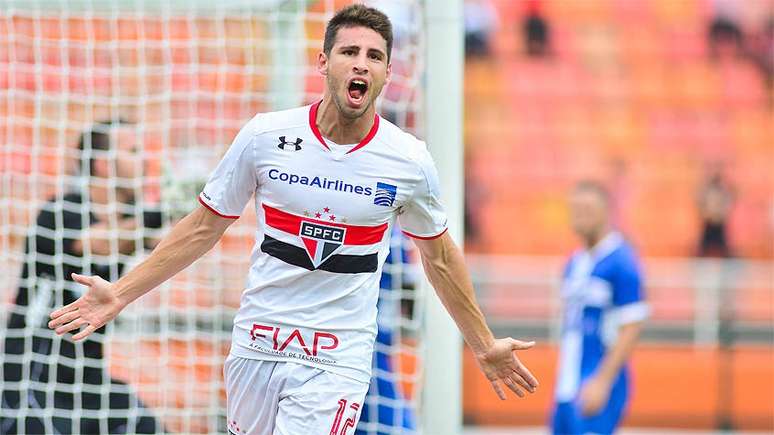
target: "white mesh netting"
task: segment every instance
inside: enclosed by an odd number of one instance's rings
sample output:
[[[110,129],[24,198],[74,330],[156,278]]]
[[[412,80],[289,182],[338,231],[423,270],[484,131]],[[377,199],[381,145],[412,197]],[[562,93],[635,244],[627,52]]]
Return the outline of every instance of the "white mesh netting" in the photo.
[[[76,297],[80,289],[64,278],[69,272],[100,273],[114,281],[123,267],[135,264],[169,224],[159,229],[151,229],[155,204],[170,217],[194,206],[196,191],[240,127],[256,113],[311,102],[320,96],[323,84],[312,64],[321,47],[325,21],[346,1],[193,1],[149,2],[140,0],[32,1],[0,0],[0,173],[0,315],[3,406],[0,432],[56,433],[171,431],[177,433],[213,433],[226,431],[221,367],[230,342],[231,318],[237,309],[252,247],[255,218],[248,210],[209,255],[129,307],[107,331],[84,345],[73,346],[68,339],[59,339],[44,326],[50,309]],[[382,378],[368,400],[359,431],[366,433],[404,433],[415,417],[403,409],[416,401],[420,364],[417,357],[421,302],[413,288],[413,265],[404,264],[400,238],[385,271],[391,274],[381,302],[380,364],[375,373]],[[423,52],[422,7],[418,0],[377,3],[394,21],[393,77],[380,102],[381,114],[406,129],[421,133]],[[108,192],[103,199],[92,191],[86,177],[91,157],[123,163],[108,165],[109,176],[92,181]],[[87,135],[79,148],[82,133],[95,129],[117,143],[136,145],[136,152],[122,145],[100,151],[96,135]],[[128,163],[146,166],[143,178],[126,178],[118,167]],[[122,224],[143,214],[146,227]],[[89,237],[105,241],[102,245],[78,242]],[[116,128],[101,124],[120,119],[124,122]]]

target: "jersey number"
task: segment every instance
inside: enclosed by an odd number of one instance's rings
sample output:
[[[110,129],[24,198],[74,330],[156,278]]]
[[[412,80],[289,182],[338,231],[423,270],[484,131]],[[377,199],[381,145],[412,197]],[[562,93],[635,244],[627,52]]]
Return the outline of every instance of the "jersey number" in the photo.
[[[348,401],[345,399],[340,399],[338,402],[338,409],[333,424],[331,428],[330,435],[346,435],[348,428],[354,428],[360,404],[356,403],[351,403],[349,407],[354,411],[354,415],[351,417],[345,420],[343,427],[341,425],[343,416],[347,408]]]

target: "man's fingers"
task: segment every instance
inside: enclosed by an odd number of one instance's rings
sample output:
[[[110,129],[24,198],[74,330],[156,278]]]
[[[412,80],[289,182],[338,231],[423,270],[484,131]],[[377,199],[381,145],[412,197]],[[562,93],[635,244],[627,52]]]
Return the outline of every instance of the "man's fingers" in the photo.
[[[81,298],[56,310],[52,311],[48,316],[52,319],[56,319],[68,313],[73,312],[77,310],[80,304]],[[71,275],[74,281],[86,286],[91,286],[93,282],[93,278],[86,276],[73,273]],[[54,328],[59,325],[65,322],[69,321],[69,318],[52,325],[53,322],[48,323],[50,328]]]
[[[77,306],[78,301],[74,301],[76,302],[71,303],[60,308],[50,313],[50,317],[51,319],[55,319],[69,312],[77,310],[78,306],[78,304]]]
[[[76,308],[75,310],[68,312],[62,314],[55,317],[53,312],[51,315],[53,320],[48,323],[48,328],[54,329],[58,327],[79,317],[80,315],[79,310]]]
[[[87,323],[83,318],[78,318],[73,321],[56,328],[55,332],[59,335],[61,335],[74,330],[78,329],[82,326]]]
[[[523,379],[523,377],[516,372],[514,371],[512,376],[510,378],[517,384],[523,388],[527,391],[531,393],[534,393],[535,389],[535,387],[531,386],[527,381]]]
[[[501,400],[506,400],[506,396],[505,393],[502,388],[497,382],[498,381],[491,381],[492,386],[495,391],[500,399]]]
[[[504,377],[503,381],[509,389],[519,396],[521,399],[525,396],[524,392],[520,389],[512,379],[508,377]]]
[[[539,384],[537,380],[526,367],[522,364],[518,362],[517,368],[513,371],[522,377],[533,389],[539,386]]]
[[[75,273],[72,273],[71,275],[74,281],[80,284],[88,286],[91,286],[93,282],[93,278],[89,276],[80,275]]]
[[[524,350],[532,348],[535,344],[535,341],[525,342],[517,340],[511,338],[511,346],[512,350]]]
[[[97,328],[93,325],[89,324],[88,326],[78,333],[76,334],[72,337],[73,341],[78,341],[88,336],[94,332]]]

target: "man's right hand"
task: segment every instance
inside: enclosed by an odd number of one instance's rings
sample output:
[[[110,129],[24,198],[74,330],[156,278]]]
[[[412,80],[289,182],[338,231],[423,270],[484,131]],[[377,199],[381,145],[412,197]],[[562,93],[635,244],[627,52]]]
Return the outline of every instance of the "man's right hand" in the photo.
[[[51,320],[48,324],[49,328],[54,329],[57,335],[61,335],[71,331],[84,328],[72,337],[74,341],[78,341],[88,336],[118,315],[125,305],[119,299],[116,295],[112,284],[98,276],[85,276],[72,273],[73,281],[89,287],[85,294],[72,303],[52,312],[50,316]]]

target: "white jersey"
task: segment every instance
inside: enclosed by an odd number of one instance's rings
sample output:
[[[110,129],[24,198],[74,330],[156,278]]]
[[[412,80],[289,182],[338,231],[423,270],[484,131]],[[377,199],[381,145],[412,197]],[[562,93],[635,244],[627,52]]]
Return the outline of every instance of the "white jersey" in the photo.
[[[390,230],[397,216],[404,233],[417,238],[434,238],[446,232],[446,216],[440,204],[437,171],[424,143],[376,115],[373,127],[361,143],[352,146],[338,145],[324,139],[315,125],[317,104],[310,106],[258,115],[244,126],[210,178],[199,197],[202,204],[222,217],[238,218],[251,197],[255,194],[258,225],[251,266],[233,329],[232,355],[253,359],[300,362],[369,383],[373,344],[376,333],[376,308],[379,278],[389,248]]]

